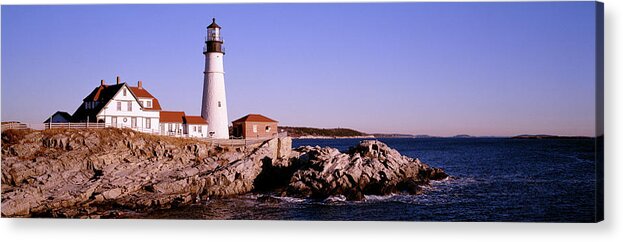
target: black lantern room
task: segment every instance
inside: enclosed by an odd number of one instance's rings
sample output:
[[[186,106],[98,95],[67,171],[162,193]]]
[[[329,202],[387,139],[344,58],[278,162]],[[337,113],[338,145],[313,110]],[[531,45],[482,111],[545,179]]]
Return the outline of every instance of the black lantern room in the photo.
[[[221,27],[215,22],[215,18],[212,18],[213,22],[207,27],[206,48],[204,50],[204,54],[210,52],[217,52],[224,53],[222,46],[223,42],[223,40],[220,34]]]

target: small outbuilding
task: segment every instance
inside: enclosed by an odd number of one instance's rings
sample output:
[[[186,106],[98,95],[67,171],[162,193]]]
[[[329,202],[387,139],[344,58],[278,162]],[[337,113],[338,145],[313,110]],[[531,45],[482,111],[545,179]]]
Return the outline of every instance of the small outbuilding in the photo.
[[[69,113],[62,111],[58,111],[52,115],[47,119],[43,122],[46,123],[68,123],[71,121],[72,117]],[[95,122],[94,120],[91,122]]]
[[[233,126],[232,135],[235,137],[240,137],[246,139],[256,139],[277,137],[278,133],[277,127],[278,121],[269,118],[259,114],[249,114],[245,116],[232,122]]]
[[[200,116],[190,116],[186,115],[184,117],[186,133],[190,137],[197,137],[204,138],[208,137],[208,125],[207,121]]]
[[[184,119],[185,113],[181,111],[160,111],[160,134],[170,136],[182,136],[184,133]]]

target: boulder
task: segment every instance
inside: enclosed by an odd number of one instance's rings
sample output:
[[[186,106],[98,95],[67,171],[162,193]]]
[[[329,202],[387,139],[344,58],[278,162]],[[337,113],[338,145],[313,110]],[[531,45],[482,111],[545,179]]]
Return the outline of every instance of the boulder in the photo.
[[[337,149],[325,147],[325,148],[307,146],[296,149],[298,156],[293,158],[301,166],[292,176],[285,194],[292,196],[326,198],[332,196],[343,195],[350,200],[361,200],[365,194],[378,195],[385,195],[402,192],[416,194],[421,190],[421,186],[427,185],[430,180],[440,180],[449,176],[442,170],[437,168],[432,168],[416,159],[404,156],[384,143],[374,140],[365,140],[345,153],[340,153]]]

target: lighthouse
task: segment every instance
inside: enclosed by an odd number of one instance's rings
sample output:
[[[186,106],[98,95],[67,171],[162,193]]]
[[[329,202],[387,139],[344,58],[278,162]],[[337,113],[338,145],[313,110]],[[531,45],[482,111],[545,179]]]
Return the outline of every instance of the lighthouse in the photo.
[[[221,139],[229,139],[228,119],[225,86],[223,60],[224,52],[222,47],[223,41],[221,34],[221,27],[217,25],[213,17],[211,24],[207,28],[207,36],[203,53],[205,56],[205,67],[201,115],[208,123],[208,136],[212,138]]]

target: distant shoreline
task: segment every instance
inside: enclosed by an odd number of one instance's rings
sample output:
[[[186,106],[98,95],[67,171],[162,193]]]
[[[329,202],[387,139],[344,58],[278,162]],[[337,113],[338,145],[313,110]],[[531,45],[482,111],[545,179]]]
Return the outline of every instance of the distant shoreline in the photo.
[[[369,135],[367,136],[306,136],[290,137],[293,139],[388,139],[386,138],[393,139],[488,139],[534,139],[557,140],[585,139],[595,139],[595,137],[583,136],[566,136],[544,135],[530,135],[508,136],[480,136],[460,137],[452,136],[448,137],[438,136],[426,136],[422,137],[414,136],[379,136]]]
[[[520,135],[516,136],[510,137],[512,139],[558,139],[556,140],[565,139],[595,139],[595,137],[583,136],[566,136],[548,135]]]
[[[369,136],[306,136],[290,137],[293,139],[362,139],[371,138],[375,138],[377,137],[371,135]]]
[[[279,129],[283,132],[287,132],[290,137],[294,139],[368,139],[372,138],[376,139],[385,138],[397,138],[420,139],[430,138],[457,139],[489,138],[510,139],[593,139],[596,137],[584,136],[566,136],[542,134],[525,134],[510,136],[474,136],[466,134],[459,134],[451,136],[436,136],[424,134],[415,134],[387,133],[366,133],[356,130],[348,128],[322,128],[302,127],[280,126]]]

